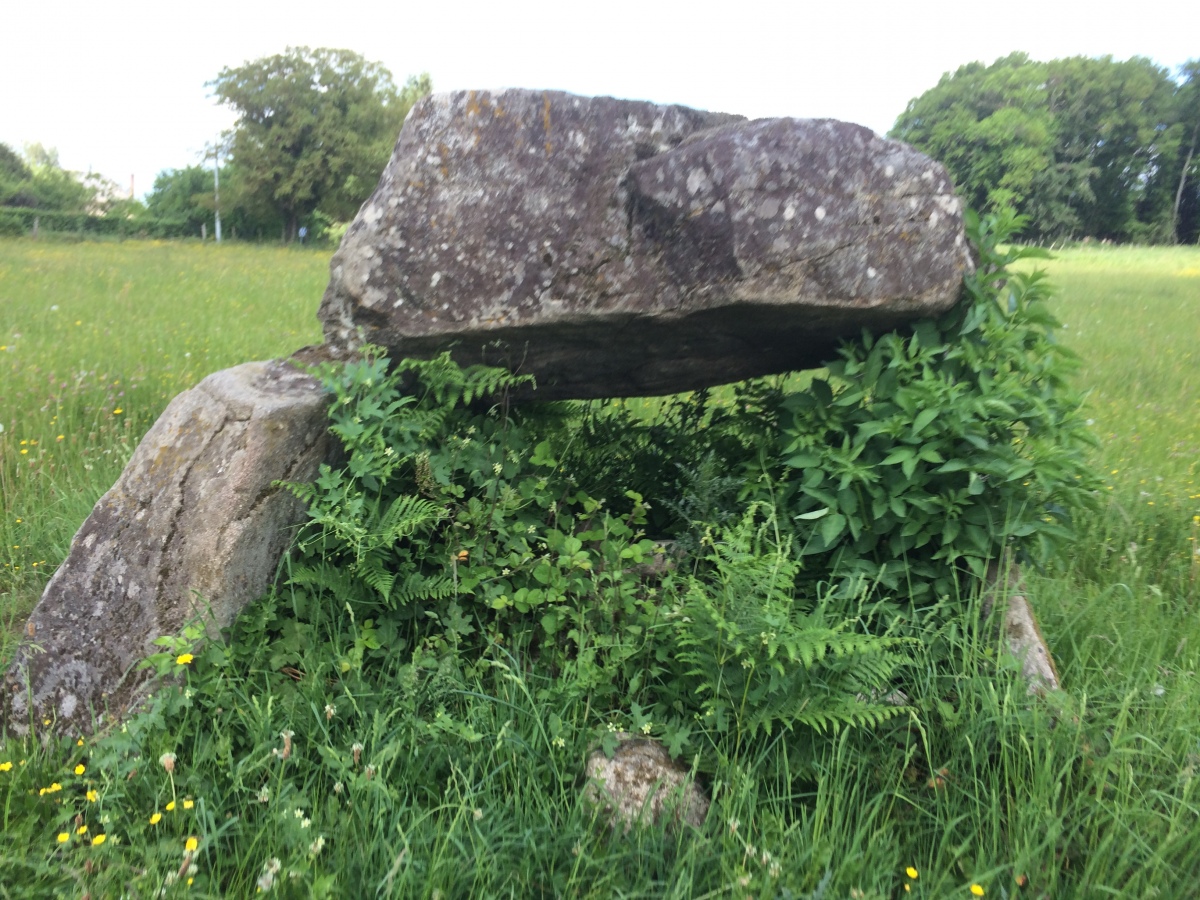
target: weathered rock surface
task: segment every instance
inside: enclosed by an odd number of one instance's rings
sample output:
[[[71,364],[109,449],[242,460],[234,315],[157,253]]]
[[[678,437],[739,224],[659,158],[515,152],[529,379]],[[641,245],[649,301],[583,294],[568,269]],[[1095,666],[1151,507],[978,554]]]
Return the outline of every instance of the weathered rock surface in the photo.
[[[587,784],[584,789],[584,799],[604,810],[609,826],[627,831],[636,823],[658,825],[670,814],[670,824],[685,823],[698,828],[702,826],[711,803],[701,788],[692,780],[690,771],[675,761],[658,741],[618,731],[618,744],[611,758],[599,749],[590,753],[586,763]]]
[[[283,363],[250,363],[213,374],[175,398],[144,438],[115,486],[103,496],[74,538],[68,557],[52,578],[26,626],[26,637],[6,675],[0,711],[5,728],[16,734],[28,733],[31,718],[39,726],[48,719],[58,732],[91,731],[96,716],[121,714],[136,698],[147,674],[133,667],[156,650],[154,638],[176,634],[190,621],[201,616],[212,630],[228,625],[243,604],[265,592],[304,512],[301,502],[272,484],[276,479],[311,481],[328,452],[327,397],[316,380]]]
[[[438,94],[420,101],[407,120],[380,185],[358,214],[335,257],[320,313],[329,345],[343,352],[365,342],[386,346],[394,357],[427,357],[450,348],[459,362],[503,365],[537,375],[539,399],[659,394],[812,366],[829,357],[839,338],[939,313],[954,303],[971,262],[962,229],[961,208],[944,168],[906,145],[879,138],[866,128],[833,120],[745,119],[673,106],[525,90]]]
[[[1000,565],[993,564],[988,571],[989,593],[985,596],[984,617],[989,616],[996,604],[1001,605],[1000,630],[1006,648],[1021,664],[1021,672],[1027,683],[1027,694],[1040,695],[1060,688],[1060,679],[1048,646],[1038,624],[1018,567],[1014,563],[1006,566],[1002,577]]]

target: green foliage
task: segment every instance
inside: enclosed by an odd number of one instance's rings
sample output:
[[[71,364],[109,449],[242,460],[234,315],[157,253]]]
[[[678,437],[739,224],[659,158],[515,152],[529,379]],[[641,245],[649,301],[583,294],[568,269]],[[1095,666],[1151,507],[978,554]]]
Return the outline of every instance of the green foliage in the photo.
[[[1071,537],[1071,513],[1089,505],[1099,483],[1085,456],[1091,440],[1069,381],[1076,357],[1054,339],[1057,322],[1047,307],[1048,285],[1042,273],[1012,273],[1006,267],[1036,251],[1000,248],[1017,223],[1012,217],[983,220],[968,216],[968,228],[980,254],[977,271],[967,278],[965,300],[938,320],[918,323],[909,334],[868,335],[843,347],[840,359],[829,365],[830,379],[815,379],[810,390],[783,397],[768,490],[795,519],[798,543],[814,578],[833,580],[847,597],[875,582],[915,610],[971,594],[961,575],[983,578],[988,564],[1011,554],[1039,566],[1049,562]]]
[[[300,222],[318,209],[337,221],[349,218],[376,185],[409,107],[431,89],[428,76],[410,80],[402,90],[395,86],[387,69],[348,50],[296,47],[278,55],[223,69],[211,84],[217,98],[239,114],[232,141],[234,175],[230,187],[246,206],[258,204],[275,210],[283,221],[287,237],[294,240]]]
[[[1185,144],[1197,121],[1195,110],[1184,99],[1190,96],[1190,81],[1174,82],[1167,71],[1144,58],[1126,59],[1073,57],[1042,63],[1016,52],[988,66],[974,62],[942,77],[938,85],[910,102],[890,133],[944,162],[970,206],[992,212],[1008,205],[1031,218],[1030,237],[1045,239],[1089,236],[1113,239],[1170,242],[1181,236],[1174,194],[1182,172],[1190,167]]]
[[[147,211],[152,217],[187,222],[188,235],[200,235],[201,225],[212,221],[212,199],[214,180],[213,172],[201,166],[189,166],[182,169],[165,170],[157,175],[152,189],[146,197]]]
[[[711,548],[701,575],[692,575],[681,588],[679,603],[667,614],[673,628],[673,655],[683,667],[678,695],[699,699],[701,720],[716,734],[733,731],[753,738],[760,729],[768,734],[777,728],[805,727],[821,731],[846,724],[878,724],[901,711],[901,705],[881,702],[882,693],[906,658],[892,651],[898,642],[852,629],[862,618],[844,618],[848,609],[827,593],[811,604],[795,591],[801,561],[792,556],[790,543],[782,541],[773,512],[752,503],[740,523],[723,533],[721,542],[707,541]]]
[[[193,232],[191,223],[188,219],[170,218],[159,218],[146,214],[140,209],[133,213],[121,214],[116,210],[109,209],[102,215],[85,212],[64,212],[33,207],[0,207],[0,235],[17,236],[33,234],[35,222],[39,233],[56,233],[65,235],[95,237],[111,237],[166,238],[187,237],[199,234],[198,228]]]

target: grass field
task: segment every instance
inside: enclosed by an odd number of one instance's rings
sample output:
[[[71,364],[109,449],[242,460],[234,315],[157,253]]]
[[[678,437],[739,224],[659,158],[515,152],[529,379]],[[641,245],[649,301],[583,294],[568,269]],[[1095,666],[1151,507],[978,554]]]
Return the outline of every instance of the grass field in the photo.
[[[996,669],[992,643],[968,627],[954,679],[897,724],[815,741],[803,763],[779,745],[721,759],[710,821],[697,834],[642,830],[609,836],[575,798],[579,760],[591,734],[586,707],[549,710],[538,704],[535,675],[497,674],[472,686],[471,726],[484,738],[460,743],[437,799],[404,787],[423,784],[430,761],[411,754],[388,714],[323,716],[319,683],[276,696],[269,680],[231,689],[230,701],[257,743],[236,755],[213,723],[191,720],[160,736],[130,735],[106,746],[0,744],[0,896],[133,896],[137,890],[191,896],[219,896],[223,884],[251,888],[282,857],[274,888],[288,896],[887,897],[1192,897],[1200,877],[1200,289],[1200,250],[1098,247],[1064,252],[1046,265],[1060,290],[1061,339],[1084,358],[1079,376],[1099,443],[1094,457],[1106,480],[1102,509],[1084,522],[1077,550],[1058,570],[1030,576],[1030,591],[1066,689],[1049,702],[1030,704],[1010,669]],[[55,244],[0,240],[0,627],[0,660],[76,529],[170,397],[220,367],[283,354],[320,338],[314,314],[327,276],[327,256],[309,251],[170,243]],[[131,759],[122,740],[180,755],[178,771]],[[352,739],[381,767],[370,785],[346,768]],[[291,768],[272,767],[281,729],[299,733]],[[312,711],[302,726],[280,716],[297,691]],[[552,743],[543,726],[552,714],[575,739]],[[256,772],[276,772],[265,801]]]

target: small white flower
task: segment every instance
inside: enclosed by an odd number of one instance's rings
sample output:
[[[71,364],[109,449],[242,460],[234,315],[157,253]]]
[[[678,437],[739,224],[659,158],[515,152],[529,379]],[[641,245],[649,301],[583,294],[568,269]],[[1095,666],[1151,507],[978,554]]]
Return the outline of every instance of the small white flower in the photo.
[[[280,859],[273,857],[267,861],[263,869],[273,875],[278,874],[281,870],[282,865]]]
[[[258,793],[257,798],[259,803],[268,803],[270,799],[270,790],[268,786],[264,785]]]
[[[309,848],[309,853],[314,856],[319,855],[323,849],[325,842],[323,835],[319,835]]]
[[[331,704],[326,704],[324,709],[324,713],[327,721],[332,719],[336,713],[336,708]]]
[[[334,793],[339,795],[343,793],[344,789],[344,785],[341,781],[337,781],[333,786]]]
[[[304,816],[303,810],[300,808],[296,808],[294,811],[294,817],[301,820]]]
[[[494,475],[499,475],[502,470],[502,465],[499,463],[494,463],[492,467]]]
[[[483,817],[483,811],[479,808],[474,809],[472,814],[475,821],[480,821]]]
[[[312,823],[311,819],[306,817],[302,819],[301,824],[301,828],[304,829],[310,828]]]

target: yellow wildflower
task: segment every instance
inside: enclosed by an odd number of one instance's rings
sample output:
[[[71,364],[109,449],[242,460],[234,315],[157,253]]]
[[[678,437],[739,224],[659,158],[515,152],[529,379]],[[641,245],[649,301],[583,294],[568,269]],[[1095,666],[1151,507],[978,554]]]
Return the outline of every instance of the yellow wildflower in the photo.
[[[79,826],[76,833],[80,835],[86,834],[88,830],[88,826],[85,824]]]
[[[118,407],[113,410],[113,415],[118,415],[122,414],[123,410],[122,408]]]
[[[153,813],[149,819],[150,824],[155,825],[162,819],[162,813],[155,811],[157,812]]]
[[[76,776],[80,776],[84,774],[86,770],[86,766],[82,764],[78,764],[74,769],[74,773]]]
[[[910,866],[906,868],[905,872],[908,878],[915,880],[919,877],[919,871],[914,867]]]
[[[105,833],[100,833],[102,834],[98,834],[92,838],[91,843],[94,846],[98,846],[104,843],[107,837]]]
[[[182,653],[176,659],[177,665],[188,665],[195,659],[192,653]]]
[[[98,798],[98,792],[94,790],[88,790],[86,793],[86,799],[90,802],[97,802]]]
[[[185,799],[183,802],[183,807],[185,810],[192,809],[194,805],[194,801],[190,799]]]
[[[12,769],[13,765],[11,761],[6,761],[0,764],[0,772],[6,772]]]
[[[978,883],[973,883],[969,889],[971,894],[977,897],[983,896],[985,892],[984,888]]]
[[[198,839],[193,836],[187,839],[185,843],[185,850],[188,852],[193,852],[197,850],[198,846]]]
[[[175,801],[171,801],[166,804],[165,809],[168,811],[174,811],[176,805]]]
[[[66,843],[69,839],[70,835],[66,832],[59,832],[56,839],[59,844]]]

